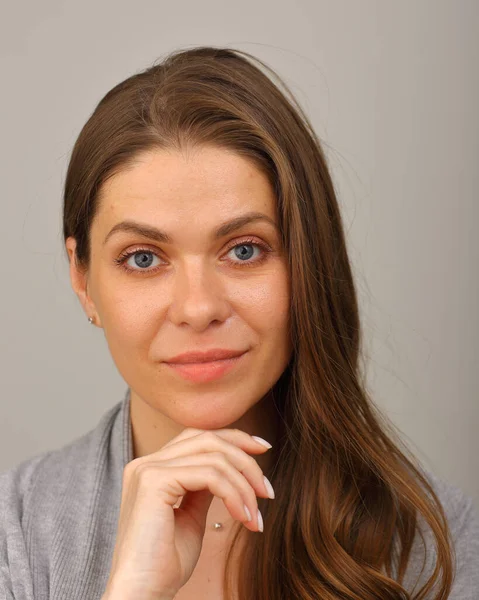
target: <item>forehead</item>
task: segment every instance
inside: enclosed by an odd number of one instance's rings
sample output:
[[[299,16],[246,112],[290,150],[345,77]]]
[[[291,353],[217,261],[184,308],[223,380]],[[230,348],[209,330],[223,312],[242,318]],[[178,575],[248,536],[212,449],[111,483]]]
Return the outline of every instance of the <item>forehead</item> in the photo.
[[[131,218],[138,217],[154,219],[158,215],[179,219],[193,215],[207,217],[214,222],[252,210],[261,210],[275,220],[276,204],[273,190],[267,177],[252,161],[229,150],[210,146],[204,146],[186,154],[178,151],[156,150],[140,154],[133,165],[121,171],[106,181],[101,190],[99,198],[100,203],[98,215],[100,219],[109,221],[125,217]]]

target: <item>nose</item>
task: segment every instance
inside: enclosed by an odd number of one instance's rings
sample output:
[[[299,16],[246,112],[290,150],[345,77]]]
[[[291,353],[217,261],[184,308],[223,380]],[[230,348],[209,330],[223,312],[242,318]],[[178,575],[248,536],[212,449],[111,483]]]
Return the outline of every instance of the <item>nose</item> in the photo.
[[[168,312],[170,321],[176,325],[187,324],[194,329],[200,331],[206,329],[213,321],[223,322],[230,316],[231,310],[223,277],[217,272],[213,266],[206,265],[199,258],[179,266],[173,276],[174,280],[172,287],[171,301]]]

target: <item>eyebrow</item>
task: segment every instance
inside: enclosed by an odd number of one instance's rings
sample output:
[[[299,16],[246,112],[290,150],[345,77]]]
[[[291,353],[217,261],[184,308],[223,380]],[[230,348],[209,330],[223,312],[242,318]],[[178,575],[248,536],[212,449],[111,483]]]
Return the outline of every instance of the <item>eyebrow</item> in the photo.
[[[103,243],[104,246],[109,238],[118,232],[123,232],[134,233],[142,237],[152,239],[160,243],[173,243],[173,239],[165,232],[153,226],[129,220],[125,220],[115,225],[107,235]],[[219,239],[239,229],[248,224],[259,221],[265,221],[277,228],[276,222],[268,216],[259,212],[249,212],[222,223],[213,233],[213,239]]]

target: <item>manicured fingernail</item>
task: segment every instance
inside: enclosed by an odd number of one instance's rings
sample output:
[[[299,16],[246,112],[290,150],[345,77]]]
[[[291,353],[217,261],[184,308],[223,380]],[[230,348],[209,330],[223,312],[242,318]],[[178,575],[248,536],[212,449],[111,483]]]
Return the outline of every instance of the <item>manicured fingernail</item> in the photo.
[[[272,445],[268,442],[262,438],[258,436],[254,436],[253,434],[252,438],[256,440],[259,443],[268,448],[272,448]]]
[[[247,516],[247,520],[250,521],[252,520],[251,514],[248,508],[245,503],[244,508],[245,513]]]
[[[263,519],[260,511],[258,508],[258,527],[260,532],[263,532]]]
[[[275,497],[275,493],[273,488],[270,482],[266,477],[267,476],[263,476],[264,480],[264,483],[267,490],[268,496],[270,499],[274,499]]]

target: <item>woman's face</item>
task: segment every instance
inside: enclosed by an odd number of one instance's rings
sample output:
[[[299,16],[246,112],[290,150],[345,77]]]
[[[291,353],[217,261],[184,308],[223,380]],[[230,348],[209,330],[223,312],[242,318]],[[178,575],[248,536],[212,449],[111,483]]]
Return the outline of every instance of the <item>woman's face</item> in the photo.
[[[277,225],[275,196],[268,180],[250,161],[224,149],[208,146],[184,155],[178,152],[154,151],[142,154],[135,166],[112,177],[103,185],[98,212],[91,228],[91,263],[89,273],[82,279],[71,262],[72,281],[88,316],[94,316],[96,324],[102,327],[113,359],[120,373],[135,394],[155,409],[182,426],[209,429],[221,428],[238,420],[268,392],[286,368],[292,352],[289,323],[290,295],[288,271]],[[164,362],[181,353],[214,348],[247,351],[231,371],[212,381],[192,381],[184,378]],[[260,213],[267,218],[245,222],[239,229],[224,230],[218,238],[216,231],[227,223],[251,213]],[[120,227],[126,221],[152,231],[148,234]],[[70,237],[67,245],[71,257],[75,241]],[[160,230],[168,235],[168,241],[155,232]],[[127,256],[122,264],[116,262]]]

